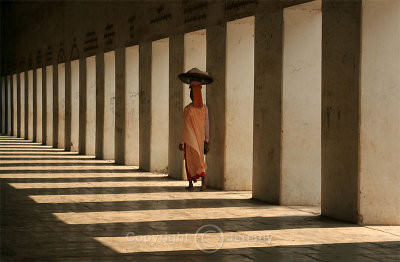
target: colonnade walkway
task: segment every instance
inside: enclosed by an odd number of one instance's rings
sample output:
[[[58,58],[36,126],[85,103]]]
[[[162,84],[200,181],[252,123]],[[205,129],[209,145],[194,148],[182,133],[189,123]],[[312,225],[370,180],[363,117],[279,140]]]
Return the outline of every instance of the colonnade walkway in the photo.
[[[269,261],[399,261],[400,226],[362,226],[345,223],[320,216],[319,207],[277,206],[251,200],[251,191],[223,191],[213,190],[188,192],[184,189],[186,182],[171,179],[162,174],[140,172],[136,167],[114,165],[112,161],[99,160],[13,137],[1,136],[0,142],[1,214],[1,261],[8,261],[248,261],[252,260]]]

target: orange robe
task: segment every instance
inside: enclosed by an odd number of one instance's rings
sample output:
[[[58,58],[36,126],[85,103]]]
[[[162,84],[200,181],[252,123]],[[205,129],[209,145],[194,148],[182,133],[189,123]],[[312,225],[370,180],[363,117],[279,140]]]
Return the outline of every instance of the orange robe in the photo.
[[[196,107],[192,103],[185,107],[184,112],[184,120],[182,132],[182,141],[185,146],[184,154],[186,171],[188,180],[195,182],[201,177],[205,176],[205,171],[207,167],[204,160],[204,142],[206,138],[208,114],[206,106]],[[208,133],[207,136],[208,139]]]

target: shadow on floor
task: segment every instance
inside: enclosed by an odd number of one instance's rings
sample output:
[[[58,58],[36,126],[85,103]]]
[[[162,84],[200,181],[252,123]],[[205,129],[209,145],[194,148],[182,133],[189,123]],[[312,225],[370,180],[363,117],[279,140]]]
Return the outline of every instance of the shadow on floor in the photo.
[[[215,198],[211,197],[187,199],[168,199],[168,194],[186,193],[182,186],[163,186],[157,187],[145,186],[99,188],[84,187],[70,188],[42,188],[16,189],[8,183],[89,182],[153,182],[164,181],[177,182],[164,177],[116,177],[42,178],[4,178],[0,180],[1,192],[1,261],[255,261],[399,261],[399,241],[335,244],[291,245],[256,247],[242,247],[222,249],[210,254],[197,250],[191,250],[159,251],[129,253],[119,252],[94,239],[100,237],[125,237],[129,231],[142,235],[188,233],[193,235],[200,226],[207,224],[215,225],[225,232],[243,232],[271,230],[273,232],[281,230],[316,228],[362,228],[361,226],[344,223],[305,212],[300,215],[290,215],[290,209],[284,216],[251,216],[232,218],[177,219],[173,217],[160,220],[155,214],[154,219],[160,221],[140,221],[140,215],[136,222],[113,222],[113,220],[84,224],[69,224],[57,218],[54,213],[73,214],[80,213],[83,219],[97,212],[121,212],[116,215],[124,219],[124,212],[157,212],[161,215],[167,209],[179,218],[192,209],[215,209],[235,208],[239,211],[257,209],[268,214],[279,207],[248,199]],[[37,203],[30,196],[34,195],[38,196],[72,194],[80,195],[84,201],[86,194],[120,194],[122,199],[126,193],[165,193],[165,199],[152,200],[126,201],[73,202],[69,203]],[[100,175],[106,173],[132,173],[136,175],[140,171],[95,169],[75,170],[28,170],[16,173],[4,171],[9,174],[43,173],[47,174],[72,173],[96,173]],[[215,189],[208,192],[220,192]],[[5,166],[0,163],[0,169]]]

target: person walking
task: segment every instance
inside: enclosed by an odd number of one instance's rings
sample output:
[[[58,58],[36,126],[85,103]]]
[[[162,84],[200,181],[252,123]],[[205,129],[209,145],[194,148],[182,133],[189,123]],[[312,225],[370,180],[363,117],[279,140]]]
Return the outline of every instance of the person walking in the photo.
[[[214,79],[206,73],[196,68],[193,68],[187,72],[179,75],[179,79],[184,83],[189,84],[190,92],[190,97],[193,102],[189,104],[184,108],[183,119],[184,117],[181,142],[179,145],[179,149],[184,152],[185,167],[189,184],[187,188],[189,191],[193,191],[193,185],[200,177],[202,181],[201,190],[204,191],[207,187],[207,183],[205,171],[207,167],[205,163],[204,156],[209,150],[209,128],[208,109],[202,100],[202,85],[210,84]]]

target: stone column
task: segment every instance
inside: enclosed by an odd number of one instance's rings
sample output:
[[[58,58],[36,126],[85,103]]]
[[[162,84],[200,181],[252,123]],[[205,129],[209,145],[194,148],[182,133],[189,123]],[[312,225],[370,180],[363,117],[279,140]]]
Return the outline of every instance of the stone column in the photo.
[[[1,101],[0,110],[1,110],[0,115],[1,119],[0,128],[0,133],[2,134],[6,133],[4,132],[5,122],[5,103],[4,99],[5,95],[4,96],[5,88],[4,90],[5,77],[1,77],[0,95],[0,103]]]
[[[70,129],[69,127],[70,135],[70,150],[75,152],[79,152],[79,148],[82,146],[79,140],[82,127],[85,128],[85,122],[81,126],[80,121],[80,111],[81,113],[80,107],[81,106],[80,101],[80,75],[79,73],[81,64],[79,60],[74,60],[70,62],[70,84],[71,101],[69,106],[70,110]],[[82,112],[83,113],[86,117],[86,112]],[[84,146],[84,140],[83,143]]]
[[[282,116],[282,134],[281,189],[280,205],[320,205],[321,179],[321,58],[322,18],[320,1],[313,1],[308,3],[297,5],[284,9],[284,35],[283,40],[284,44],[283,71]]]
[[[179,150],[178,146],[181,140],[181,136],[183,120],[183,103],[184,99],[183,94],[184,92],[182,83],[177,76],[184,71],[184,38],[182,34],[178,34],[170,37],[170,44],[169,51],[170,55],[169,64],[169,106],[169,133],[168,160],[168,173],[171,178],[183,179],[183,169],[182,162],[183,156],[181,151]]]
[[[24,74],[24,81],[25,79],[24,88],[24,138],[26,139],[30,139],[29,136],[29,87],[33,81],[31,83],[29,76],[30,75],[28,71],[25,71]],[[33,74],[32,76],[32,81],[33,79]]]
[[[26,87],[25,89],[27,77],[25,73],[26,72],[21,72],[20,74],[19,72],[20,80],[20,137],[22,138],[26,138],[26,128],[25,130],[26,123],[25,119],[27,118],[26,115],[26,105],[25,103],[26,99],[25,95],[26,91]]]
[[[86,148],[87,142],[87,138],[86,134],[87,130],[87,110],[88,112],[87,103],[87,80],[86,82],[87,76],[86,68],[87,66],[86,61],[86,57],[79,58],[79,116],[79,148],[78,152],[83,155],[87,154]]]
[[[58,82],[58,66],[57,64],[53,66],[53,87],[52,85],[53,91],[53,101],[52,99],[53,105],[53,116],[52,114],[53,120],[53,128],[52,126],[53,134],[52,136],[53,140],[53,147],[58,148],[58,135],[59,131],[58,127],[59,111],[59,106],[58,95],[59,91]],[[64,75],[64,71],[60,73]],[[64,66],[63,69],[65,68]]]
[[[226,23],[222,22],[222,23],[207,26],[207,56],[206,60],[207,66],[207,71],[215,80],[207,89],[207,104],[209,112],[209,120],[210,124],[209,128],[210,136],[210,143],[209,141],[210,150],[206,157],[208,185],[211,187],[222,189],[224,185],[225,161],[225,156],[226,114],[225,110],[226,106],[225,95],[225,77],[226,55]],[[221,7],[215,11],[224,12],[222,5]]]
[[[97,89],[96,80],[96,56],[91,56],[86,59],[86,72],[85,76],[87,102],[86,103],[86,138],[85,142],[86,146],[86,155],[96,155],[96,140],[97,142],[96,135],[97,137],[96,125],[97,113],[96,115],[97,101],[97,94],[96,87]]]
[[[360,51],[361,1],[340,2],[324,1],[322,7],[323,30],[322,35],[322,139],[321,144],[322,148],[321,155],[322,160],[321,203],[322,214],[331,217],[356,223],[358,219],[358,212],[359,191],[358,187],[359,157],[359,102],[360,83],[359,79],[360,63]]]
[[[32,119],[33,117],[32,123],[33,121],[32,132],[32,139],[35,143],[37,140],[37,118],[38,120],[37,113],[37,70],[33,69],[33,88],[32,93],[33,91],[32,98],[33,102],[32,103],[33,109],[32,115],[33,113]]]
[[[21,81],[21,74],[17,73],[16,75],[17,81],[17,95],[16,93],[17,99],[16,97],[17,101],[17,137],[20,138],[21,136],[21,127],[22,123],[21,118]]]
[[[6,77],[7,85],[7,134],[8,136],[12,136],[13,132],[13,108],[12,104],[13,98],[12,77],[11,75],[10,75]]]
[[[364,224],[377,224],[400,225],[400,199],[399,195],[400,183],[400,1],[393,0],[387,1],[369,1],[363,1],[362,8],[361,39],[362,45],[361,56],[361,82],[359,115],[360,119],[359,172],[359,217],[358,222]]]
[[[2,135],[6,135],[7,131],[7,95],[6,76],[2,77],[1,76],[0,91],[0,100],[1,106],[0,104],[1,110],[1,126],[0,130]]]
[[[103,159],[104,155],[103,147],[104,135],[104,104],[105,106],[104,93],[105,89],[104,82],[104,55],[105,54],[101,53],[96,55],[96,130],[96,134],[95,141],[96,139],[95,148],[95,155],[97,159]]]
[[[151,77],[151,123],[150,154],[150,171],[158,171],[165,170],[168,166],[168,143],[169,137],[168,132],[169,102],[169,38],[166,38],[152,42]]]
[[[115,52],[115,143],[115,164],[125,164],[125,145],[126,131],[125,102],[126,96],[125,65],[125,61],[126,57],[125,48],[118,48]]]
[[[17,115],[18,109],[18,99],[17,95],[18,91],[17,92],[18,88],[17,74],[13,74],[12,77],[13,98],[13,136],[17,137],[18,135],[18,127],[19,129],[18,120],[18,113]]]
[[[28,83],[26,96],[27,114],[27,132],[26,136],[29,140],[33,140],[33,92],[34,79],[33,74],[33,70],[28,70],[27,77],[28,75]]]
[[[139,168],[144,171],[150,171],[150,139],[151,117],[151,65],[152,47],[151,42],[144,42],[140,43],[139,50],[139,116],[140,114],[139,123]]]
[[[3,100],[2,98],[3,102],[4,100],[3,106],[4,104],[4,121],[3,134],[6,135],[8,134],[8,95],[7,80],[7,76],[6,76],[2,78]]]
[[[128,47],[127,46],[125,56],[125,118],[125,164],[139,166],[139,45],[134,46]]]
[[[1,133],[5,135],[7,135],[7,129],[8,121],[7,116],[8,118],[7,112],[8,108],[7,105],[8,101],[7,96],[7,76],[1,78],[1,90],[2,98],[1,96],[2,110],[2,128]]]
[[[53,144],[53,110],[53,65],[48,65],[50,66],[47,66],[45,71],[46,75],[46,98],[44,102],[46,103],[44,107],[45,109],[46,107],[46,131],[45,133],[46,137],[45,141],[46,145],[52,146]]]
[[[400,5],[398,1],[377,2],[373,1],[358,1],[344,2],[324,1],[322,7],[323,16],[322,79],[322,214],[346,221],[365,224],[400,224],[400,200],[397,195],[400,184],[398,177],[400,150],[400,135],[399,131],[400,81],[400,41],[399,34],[392,34],[400,31]]]
[[[226,118],[225,161],[224,189],[229,190],[251,190],[252,186],[253,150],[253,121],[254,99],[254,16],[244,18],[228,22],[227,26],[226,79],[225,95],[226,105],[225,114]]]
[[[43,143],[43,95],[42,97],[43,91],[43,85],[42,68],[37,68],[39,69],[36,69],[36,117],[36,142],[41,143]]]
[[[47,109],[47,70],[46,66],[43,66],[42,69],[42,144],[47,144],[47,139],[46,141],[47,135]]]
[[[115,51],[111,51],[104,54],[104,110],[103,108],[104,113],[103,138],[103,159],[112,160],[115,158],[115,82]]]
[[[65,94],[64,107],[65,113],[64,134],[64,140],[65,150],[67,151],[71,151],[71,112],[72,108],[70,107],[79,107],[79,103],[75,105],[71,103],[71,61],[66,61],[65,66]]]
[[[60,63],[62,64],[58,64],[57,71],[57,90],[58,96],[57,94],[58,108],[58,112],[57,116],[58,116],[57,122],[58,120],[57,131],[58,129],[57,136],[58,136],[57,141],[57,148],[65,149],[65,110],[66,86],[65,87],[66,79],[66,64],[64,63]]]
[[[282,49],[283,43],[282,39],[283,29],[283,8],[278,4],[267,1],[260,4],[260,12],[256,13],[255,22],[255,85],[254,91],[253,156],[253,180],[252,187],[253,198],[276,204],[280,204],[281,154],[282,96]]]
[[[6,121],[5,112],[5,104],[6,106],[5,99],[5,77],[1,77],[0,95],[0,100],[1,104],[0,108],[1,112],[1,122],[0,133],[3,134],[5,133],[5,119]]]

